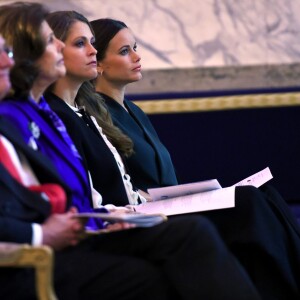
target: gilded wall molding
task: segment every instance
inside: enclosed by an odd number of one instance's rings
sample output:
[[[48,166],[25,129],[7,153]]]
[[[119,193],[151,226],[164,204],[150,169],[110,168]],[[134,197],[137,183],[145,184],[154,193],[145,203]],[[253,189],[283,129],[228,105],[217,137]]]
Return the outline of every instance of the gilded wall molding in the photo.
[[[271,107],[293,106],[300,105],[300,93],[287,93],[265,94],[243,95],[227,96],[203,98],[192,98],[176,99],[160,100],[134,101],[146,114],[152,114],[185,113],[207,111],[227,110],[238,109],[262,108]]]

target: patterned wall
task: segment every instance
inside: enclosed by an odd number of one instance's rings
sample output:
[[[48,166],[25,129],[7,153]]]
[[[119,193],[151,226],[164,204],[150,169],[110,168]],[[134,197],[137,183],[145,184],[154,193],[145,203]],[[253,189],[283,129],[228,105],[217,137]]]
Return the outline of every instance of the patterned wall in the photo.
[[[166,91],[217,90],[270,87],[286,87],[299,85],[300,72],[300,21],[298,17],[300,13],[299,0],[149,0],[33,0],[47,5],[52,10],[66,10],[73,9],[82,13],[90,20],[103,17],[110,17],[122,20],[134,31],[138,45],[138,50],[142,57],[142,65],[144,73],[144,79],[140,82],[129,87],[130,92],[146,93],[156,91],[162,92]],[[0,4],[10,3],[15,1],[0,0]]]
[[[42,1],[53,10],[74,9],[86,15],[90,20],[106,16],[120,19],[124,21],[131,27],[135,34],[143,60],[143,69],[179,68],[252,65],[271,64],[286,64],[300,62],[300,30],[300,21],[298,17],[300,13],[299,0],[183,0],[56,0]],[[12,2],[0,0],[0,4]]]

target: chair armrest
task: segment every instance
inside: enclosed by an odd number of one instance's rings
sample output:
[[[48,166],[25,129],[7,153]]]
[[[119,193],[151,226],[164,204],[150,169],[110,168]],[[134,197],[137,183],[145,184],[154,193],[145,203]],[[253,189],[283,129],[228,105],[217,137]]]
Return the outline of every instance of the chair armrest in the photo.
[[[8,243],[4,242],[0,242],[0,267],[31,267],[35,268],[36,279],[35,277],[36,291],[39,300],[57,300],[53,287],[53,252],[51,248],[47,246],[41,246],[35,247],[25,244]]]

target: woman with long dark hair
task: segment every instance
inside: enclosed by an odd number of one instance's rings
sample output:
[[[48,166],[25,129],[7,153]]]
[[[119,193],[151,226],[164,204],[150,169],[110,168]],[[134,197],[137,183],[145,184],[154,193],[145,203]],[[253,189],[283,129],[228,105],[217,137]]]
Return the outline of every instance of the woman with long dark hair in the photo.
[[[235,207],[230,209],[201,212],[201,215],[205,216],[216,225],[222,237],[231,250],[245,267],[265,299],[285,299],[287,294],[292,300],[300,296],[300,238],[299,227],[282,197],[272,187],[265,185],[259,189],[250,186],[236,187],[235,192]],[[108,109],[114,124],[132,139],[134,147],[132,155],[124,158],[130,176],[138,189],[146,191],[150,188],[177,184],[177,180],[174,167],[169,152],[161,142],[156,132],[147,116],[140,108],[125,97],[126,88],[128,84],[139,81],[142,77],[141,70],[141,57],[137,50],[137,44],[132,30],[122,21],[106,18],[95,20],[91,22],[95,35],[95,47],[97,51],[97,66],[98,76],[93,82],[95,91],[98,97],[86,97],[80,105],[92,106],[93,101],[98,101],[100,109]],[[93,115],[100,116],[99,110],[94,110]]]

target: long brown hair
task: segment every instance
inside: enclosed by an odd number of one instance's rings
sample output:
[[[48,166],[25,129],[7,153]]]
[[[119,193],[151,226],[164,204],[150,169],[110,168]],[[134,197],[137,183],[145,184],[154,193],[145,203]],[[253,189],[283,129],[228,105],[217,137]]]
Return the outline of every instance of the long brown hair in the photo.
[[[127,157],[133,154],[133,143],[131,139],[126,135],[117,127],[113,123],[111,116],[102,97],[94,91],[94,87],[91,82],[87,81],[82,84],[79,90],[75,100],[78,106],[84,106],[86,111],[91,115],[94,116],[97,122],[102,129],[104,133],[110,141],[117,149],[120,153]]]
[[[109,112],[101,96],[95,93],[93,86],[90,82],[86,81],[81,86],[77,94],[75,101],[78,106],[84,106],[87,113],[95,118],[100,127],[102,127],[103,132],[120,153],[126,156],[130,156],[133,152],[133,143],[130,138],[123,133],[118,127],[114,126]],[[94,32],[89,21],[81,14],[75,11],[57,11],[48,15],[47,20],[54,33],[58,39],[65,41],[68,35],[70,29],[73,24],[78,21],[82,22],[88,25],[92,33],[94,34]]]

